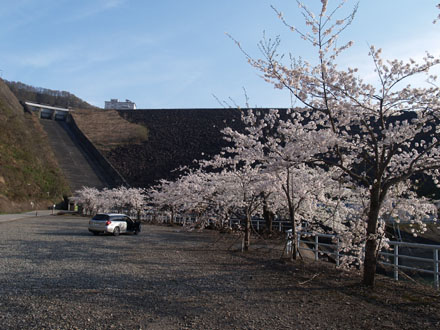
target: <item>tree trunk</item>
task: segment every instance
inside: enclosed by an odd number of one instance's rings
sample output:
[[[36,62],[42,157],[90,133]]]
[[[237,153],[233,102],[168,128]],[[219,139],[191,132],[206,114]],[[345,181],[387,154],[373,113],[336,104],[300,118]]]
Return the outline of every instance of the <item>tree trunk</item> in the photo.
[[[370,206],[368,215],[367,232],[367,239],[365,249],[364,271],[363,276],[363,283],[367,286],[373,287],[376,272],[377,258],[376,254],[377,246],[377,224],[380,207],[380,192],[379,188],[373,187],[370,193]]]
[[[296,231],[295,216],[295,212],[292,203],[289,198],[288,202],[289,216],[292,227],[292,259],[296,260],[297,258],[297,238]]]
[[[263,215],[265,222],[266,231],[269,233],[272,233],[272,226],[274,217],[274,213],[269,210],[267,203],[265,198],[263,201]]]
[[[174,211],[172,208],[171,213],[170,225],[174,225]]]
[[[291,180],[290,173],[290,168],[287,168],[287,174],[286,179],[285,186],[283,186],[283,189],[286,196],[288,206],[289,216],[292,228],[292,253],[291,258],[294,260],[298,259],[297,258],[297,237],[296,232],[295,215],[295,211],[293,203],[291,196],[290,187],[290,178]]]
[[[244,247],[244,251],[248,251],[250,246],[251,225],[251,216],[247,211],[246,213],[246,219],[245,228]]]

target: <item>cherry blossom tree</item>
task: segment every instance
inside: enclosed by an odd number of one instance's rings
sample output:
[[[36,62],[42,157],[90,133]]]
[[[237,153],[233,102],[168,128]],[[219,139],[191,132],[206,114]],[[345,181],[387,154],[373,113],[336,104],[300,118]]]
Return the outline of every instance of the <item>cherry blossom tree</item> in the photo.
[[[83,207],[83,212],[86,214],[91,214],[93,213],[95,209],[99,199],[98,198],[99,193],[98,189],[89,187],[83,187],[83,188],[75,192],[75,199],[77,203]]]
[[[114,200],[112,192],[113,191],[106,188],[102,189],[104,190],[99,190],[95,189],[95,196],[94,194],[95,206],[93,212],[94,213],[107,212],[114,209]]]
[[[225,173],[218,173],[206,172],[202,189],[198,194],[203,192],[204,198],[207,203],[209,210],[210,221],[214,221],[218,228],[223,228],[229,225],[229,220],[234,216],[241,216],[240,211],[237,207],[236,199],[238,197],[235,190],[231,192],[231,186],[229,181],[225,177]],[[202,174],[204,171],[200,171]]]
[[[354,185],[365,189],[366,211],[362,215],[366,224],[364,272],[364,284],[373,287],[377,260],[377,252],[381,238],[379,230],[380,217],[388,199],[392,206],[396,186],[409,185],[397,195],[412,201],[418,198],[409,188],[413,186],[413,177],[422,173],[438,179],[440,164],[439,132],[439,104],[440,89],[435,85],[436,77],[428,74],[440,61],[428,53],[419,63],[412,59],[407,62],[398,60],[386,61],[381,58],[381,50],[371,45],[369,55],[374,64],[377,81],[373,84],[367,83],[358,76],[358,70],[354,68],[340,70],[337,64],[338,56],[352,45],[351,41],[341,45],[337,43],[341,34],[353,21],[358,6],[347,16],[342,18],[336,17],[345,2],[343,1],[333,9],[329,9],[328,0],[321,0],[321,9],[316,16],[309,7],[297,1],[310,31],[303,31],[288,23],[281,12],[274,9],[284,25],[316,49],[316,58],[308,61],[290,56],[291,61],[286,64],[277,51],[280,40],[264,41],[260,44],[264,57],[257,60],[245,53],[250,64],[262,73],[265,80],[273,84],[275,88],[286,89],[302,106],[302,112],[308,111],[307,119],[316,125],[316,129],[310,129],[311,136],[316,132],[331,138],[318,145],[318,150],[313,156],[315,162],[339,169]],[[435,208],[427,206],[410,216],[413,221],[420,221],[425,216],[435,213]],[[412,87],[412,77],[426,73],[429,84]]]
[[[147,192],[149,202],[157,208],[163,211],[169,212],[170,216],[170,224],[173,225],[176,217],[178,213],[182,208],[183,202],[186,195],[181,193],[181,189],[183,186],[181,183],[181,179],[174,181],[162,180],[156,187],[149,188]]]
[[[273,188],[272,182],[269,174],[261,171],[261,167],[256,164],[253,158],[243,158],[236,155],[227,154],[224,150],[220,155],[217,155],[210,160],[201,162],[202,169],[216,169],[221,171],[215,175],[216,185],[216,190],[215,192],[217,200],[228,201],[228,210],[244,220],[245,225],[244,230],[244,237],[243,248],[246,252],[249,249],[251,240],[252,218],[261,209],[263,202],[263,193],[268,194]],[[227,147],[226,150],[231,151]]]
[[[104,188],[102,191],[95,188],[85,187],[75,192],[75,199],[78,204],[82,206],[86,214],[89,214],[103,212],[114,212],[112,211],[122,212],[127,209],[129,211],[134,210],[136,213],[139,220],[142,209],[146,208],[146,203],[144,189],[138,188],[128,188],[121,186],[121,187],[110,189]]]
[[[332,137],[325,134],[316,134],[314,122],[304,123],[305,119],[300,112],[287,111],[284,115],[285,119],[281,119],[279,110],[271,110],[264,113],[257,111],[250,111],[246,114],[242,114],[242,121],[246,125],[243,133],[227,128],[223,131],[228,141],[233,144],[229,147],[225,148],[225,152],[234,155],[235,162],[242,163],[247,163],[254,167],[259,168],[260,175],[266,175],[266,181],[270,181],[273,198],[279,202],[271,208],[282,212],[287,209],[287,217],[292,224],[293,258],[296,258],[296,228],[300,226],[301,222],[308,223],[319,221],[317,214],[328,196],[325,189],[331,189],[332,185],[339,185],[328,172],[318,166],[308,165],[317,150],[326,151],[326,145],[331,142]],[[264,192],[265,197],[271,195]],[[333,216],[339,214],[332,211]],[[336,197],[332,194],[332,199]],[[340,208],[344,204],[339,204]]]
[[[140,220],[140,216],[142,211],[146,208],[146,202],[145,189],[141,188],[133,188],[133,187],[125,190],[124,200],[125,200],[127,206],[130,210],[134,210],[136,213],[137,220]]]
[[[195,217],[195,222],[191,225],[194,227],[198,226],[200,227],[204,227],[209,217],[211,208],[212,208],[214,202],[213,197],[215,187],[214,186],[213,175],[199,170],[195,171],[191,170],[179,179],[179,186],[180,194],[184,197],[182,201],[181,210]]]

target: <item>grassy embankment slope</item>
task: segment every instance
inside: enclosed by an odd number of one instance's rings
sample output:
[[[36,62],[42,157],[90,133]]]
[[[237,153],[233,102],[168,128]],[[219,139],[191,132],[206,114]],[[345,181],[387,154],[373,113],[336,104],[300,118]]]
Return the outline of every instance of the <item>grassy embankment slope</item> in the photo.
[[[60,170],[47,140],[47,136],[40,124],[38,118],[34,115],[25,112],[17,99],[4,82],[0,79],[0,212],[15,212],[31,209],[31,202],[35,203],[35,207],[45,208],[62,200],[63,196],[70,193],[67,183]]]
[[[72,116],[80,129],[95,146],[99,150],[105,154],[107,152],[115,148],[126,145],[135,145],[148,140],[148,129],[144,126],[135,123],[131,123],[120,116],[117,111],[113,110],[91,109],[74,109]]]

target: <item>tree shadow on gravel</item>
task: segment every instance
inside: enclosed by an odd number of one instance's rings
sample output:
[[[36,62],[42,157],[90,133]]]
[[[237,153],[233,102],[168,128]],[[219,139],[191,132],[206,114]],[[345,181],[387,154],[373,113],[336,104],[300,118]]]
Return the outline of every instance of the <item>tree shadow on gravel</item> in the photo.
[[[335,297],[334,303],[338,304],[338,295],[343,303],[351,300],[358,304],[369,304],[382,313],[393,313],[399,315],[409,315],[417,313],[417,318],[440,323],[440,314],[438,310],[440,306],[440,292],[431,287],[405,281],[397,282],[390,278],[378,275],[374,289],[363,285],[361,274],[357,271],[353,272],[337,269],[334,265],[323,262],[305,261],[298,260],[293,262],[276,259],[266,260],[252,253],[245,253],[235,252],[236,257],[247,262],[254,263],[271,271],[275,271],[283,277],[289,276],[292,284],[291,290],[297,293],[302,292],[307,295],[329,295]],[[438,311],[433,314],[433,310]]]
[[[165,232],[153,233],[150,234],[152,238],[158,238],[162,241],[173,243],[173,242],[178,243],[192,243],[196,244],[203,243],[211,243],[215,240],[216,236],[215,234],[206,235],[204,231],[204,235],[200,235],[200,233],[196,232],[192,232],[177,230],[172,232],[169,231]]]
[[[294,315],[304,309],[308,310],[313,309],[316,316],[320,315],[322,309],[331,314],[345,313],[367,318],[380,311],[377,317],[385,317],[392,314],[395,320],[402,320],[403,324],[412,318],[416,321],[424,320],[431,324],[440,321],[439,316],[428,308],[439,306],[419,302],[407,303],[392,301],[383,301],[383,292],[375,291],[377,297],[363,291],[360,285],[353,283],[353,279],[337,277],[335,272],[327,267],[300,265],[294,268],[292,274],[290,265],[281,268],[270,263],[257,262],[264,267],[259,271],[254,268],[255,264],[237,265],[236,271],[225,271],[215,272],[209,269],[200,269],[203,274],[187,273],[175,273],[159,272],[150,277],[142,278],[133,275],[105,273],[83,274],[77,273],[65,278],[65,283],[47,283],[47,287],[33,288],[23,293],[25,300],[38,301],[39,308],[53,308],[60,314],[66,309],[86,308],[89,317],[95,317],[102,322],[116,322],[120,320],[131,320],[145,325],[159,319],[170,319],[180,322],[203,315],[207,317],[220,320],[229,312],[251,306],[251,310],[246,311],[250,315],[279,315],[280,319],[292,320],[290,315]],[[328,271],[329,276],[319,276],[306,283],[316,271]],[[30,309],[20,310],[20,304],[13,307],[25,319]],[[243,319],[229,325],[244,326]],[[387,294],[395,288],[384,287],[383,289]],[[124,323],[125,327],[132,323]]]

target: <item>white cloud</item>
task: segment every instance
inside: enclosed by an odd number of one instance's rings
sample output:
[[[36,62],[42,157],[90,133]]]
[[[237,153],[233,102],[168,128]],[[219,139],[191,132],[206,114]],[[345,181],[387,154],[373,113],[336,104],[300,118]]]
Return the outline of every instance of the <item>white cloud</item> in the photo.
[[[77,12],[73,13],[70,17],[63,19],[64,22],[72,22],[82,20],[93,16],[98,15],[106,11],[121,7],[128,0],[100,0],[96,1],[88,2],[87,5],[81,8]]]

